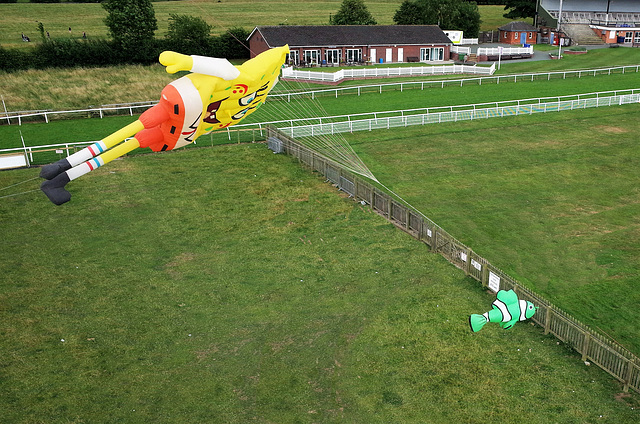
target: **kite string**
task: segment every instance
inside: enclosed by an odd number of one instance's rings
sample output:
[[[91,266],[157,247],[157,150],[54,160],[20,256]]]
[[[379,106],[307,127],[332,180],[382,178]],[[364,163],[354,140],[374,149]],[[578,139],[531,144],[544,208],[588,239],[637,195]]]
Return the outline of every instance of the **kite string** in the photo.
[[[24,183],[32,181],[41,178],[39,177],[33,177],[35,178],[28,179],[24,181],[11,185],[7,186],[3,188],[0,188],[0,191],[8,189]]]
[[[324,155],[338,162],[353,172],[378,181],[346,140],[342,134],[338,134],[331,137],[327,135],[323,136],[311,137],[313,148],[320,151]],[[326,111],[317,99],[308,96],[310,101],[302,101],[295,104],[285,104],[289,102],[280,102],[280,109],[284,109],[288,116],[306,116],[317,119],[321,122],[319,118],[327,115]],[[253,55],[255,52],[228,29],[225,31]],[[214,21],[219,21],[210,15],[209,10],[205,10],[200,4],[196,4],[203,14],[207,16]],[[292,85],[287,84],[282,84],[285,92],[291,92]],[[262,108],[267,115],[271,114],[269,108]],[[302,83],[309,88],[308,82]],[[272,120],[281,120],[281,118]],[[274,111],[273,115],[276,116]]]
[[[33,192],[40,191],[40,189],[32,189],[34,190],[30,190],[18,193],[8,195],[0,196],[0,199],[16,196]]]

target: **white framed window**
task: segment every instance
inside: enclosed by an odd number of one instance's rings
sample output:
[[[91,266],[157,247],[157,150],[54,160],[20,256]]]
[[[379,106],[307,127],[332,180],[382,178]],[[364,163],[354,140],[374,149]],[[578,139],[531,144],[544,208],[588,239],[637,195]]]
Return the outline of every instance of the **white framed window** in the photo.
[[[303,59],[306,64],[318,64],[319,62],[320,55],[320,51],[318,50],[305,50],[303,53]]]
[[[629,31],[628,30],[625,34],[625,37],[624,42],[627,43],[631,43],[632,41],[633,32]]]
[[[346,49],[346,61],[349,63],[355,63],[362,62],[362,49]]]
[[[635,31],[634,42],[635,43],[637,44],[640,43],[640,31],[637,31],[636,33]]]
[[[327,64],[339,64],[342,56],[342,51],[339,49],[329,49],[325,50],[325,59]]]
[[[293,65],[297,66],[300,64],[300,60],[299,51],[295,50],[291,50],[289,54],[289,58],[288,62]]]
[[[420,60],[424,62],[433,61],[444,61],[444,48],[440,47],[434,47],[430,48],[420,48]]]

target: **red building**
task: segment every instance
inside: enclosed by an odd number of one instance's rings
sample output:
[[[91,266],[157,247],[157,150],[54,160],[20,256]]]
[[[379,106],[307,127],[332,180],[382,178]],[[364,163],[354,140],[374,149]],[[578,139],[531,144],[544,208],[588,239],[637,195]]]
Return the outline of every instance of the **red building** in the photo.
[[[252,58],[270,48],[288,44],[291,52],[289,63],[300,66],[331,65],[365,63],[417,62],[440,62],[449,60],[452,42],[437,25],[418,25],[414,26],[394,25],[385,26],[371,25],[361,26],[268,26],[256,27],[248,38]]]
[[[500,43],[513,44],[527,44],[531,45],[536,44],[537,36],[537,28],[531,25],[521,21],[515,21],[498,28],[500,36],[499,34]]]

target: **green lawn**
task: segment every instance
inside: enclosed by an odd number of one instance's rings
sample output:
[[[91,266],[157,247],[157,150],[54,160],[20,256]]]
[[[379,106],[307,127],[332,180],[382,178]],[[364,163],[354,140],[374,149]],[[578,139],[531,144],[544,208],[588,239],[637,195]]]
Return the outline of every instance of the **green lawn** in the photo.
[[[509,118],[501,118],[351,134],[347,138],[376,177],[455,237],[521,282],[594,329],[603,331],[636,354],[640,353],[640,332],[635,315],[640,296],[636,288],[640,267],[640,226],[639,155],[635,136],[640,108],[637,104],[625,106]]]
[[[3,232],[0,290],[0,405],[5,423],[113,422],[408,423],[494,422],[637,423],[640,404],[638,396],[618,394],[621,386],[596,367],[583,365],[573,352],[526,322],[507,332],[493,325],[474,335],[468,331],[467,314],[486,311],[494,297],[424,246],[357,203],[339,196],[335,189],[284,156],[274,155],[262,145],[237,145],[131,157],[114,162],[69,184],[74,199],[56,208],[38,191],[0,200],[0,222]],[[34,177],[37,169],[0,172],[0,188]],[[23,191],[38,185],[36,181],[20,186]]]
[[[493,296],[427,248],[357,203],[341,198],[335,190],[291,160],[254,144],[185,150],[120,159],[69,184],[73,201],[56,208],[38,191],[38,168],[0,172],[0,226],[3,238],[0,277],[0,408],[5,422],[229,422],[480,423],[490,422],[633,423],[639,420],[640,397],[620,393],[621,385],[595,366],[585,366],[574,352],[525,322],[506,332],[494,326],[470,335],[466,316],[488,310]],[[635,139],[639,106],[624,106],[355,134],[348,139],[377,177],[458,239],[571,314],[639,353],[635,285],[638,274],[638,156]],[[502,99],[616,88],[637,87],[638,74],[547,82],[473,86],[321,99],[329,114],[392,108],[404,104],[435,105],[461,103],[480,98]],[[131,116],[0,127],[0,144],[19,144],[20,129],[28,142],[95,140],[133,120]],[[83,93],[80,85],[53,96],[61,103]]]
[[[319,98],[318,102],[309,105],[307,99],[290,103],[278,101],[269,101],[254,114],[248,117],[243,123],[271,121],[299,117],[310,117],[325,116],[455,105],[459,105],[528,98],[576,94],[594,91],[635,88],[640,88],[640,73],[631,72],[624,74],[601,75],[576,78],[528,81],[516,83],[510,82],[477,84],[469,82],[462,87],[456,84],[442,88],[438,86],[423,90],[386,91],[381,95],[376,88],[361,96],[353,95],[342,95],[337,98],[330,96]],[[21,147],[21,133],[27,145],[40,145],[99,140],[132,121],[136,118],[127,116],[101,119],[81,119],[24,125],[0,126],[0,148]],[[67,101],[79,98],[82,88],[73,84],[69,85],[61,84],[68,88],[69,92],[57,91],[60,99]],[[127,91],[127,87],[136,87],[147,84],[143,79],[139,82],[131,76],[123,81],[123,85],[114,84],[118,89],[118,93]],[[12,99],[30,96],[37,100],[35,83],[20,89],[23,94],[16,94]],[[227,138],[226,133],[215,134],[211,137],[218,142],[224,142]],[[291,88],[292,84],[282,82],[278,90]],[[210,143],[211,138],[205,137],[200,142]],[[6,78],[4,87],[9,87],[10,78]],[[119,80],[116,76],[111,76],[114,82]]]

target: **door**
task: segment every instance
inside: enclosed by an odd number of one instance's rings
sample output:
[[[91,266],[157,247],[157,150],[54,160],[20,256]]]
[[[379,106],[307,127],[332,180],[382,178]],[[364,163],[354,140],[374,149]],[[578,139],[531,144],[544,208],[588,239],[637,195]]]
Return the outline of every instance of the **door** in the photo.
[[[386,51],[386,56],[385,61],[388,63],[393,61],[392,58],[392,52],[393,52],[392,48],[387,48]]]
[[[526,44],[527,39],[526,38],[526,32],[522,32],[520,35],[520,44]]]
[[[376,49],[371,49],[370,52],[370,59],[372,63],[375,63],[376,61]]]
[[[398,62],[402,62],[404,61],[403,52],[403,48],[398,48],[398,56],[397,60]]]

